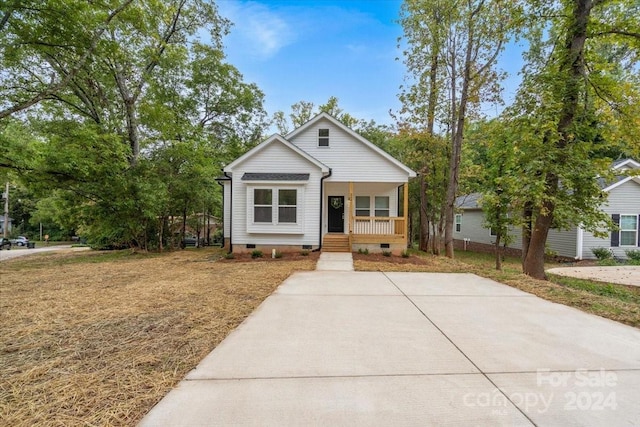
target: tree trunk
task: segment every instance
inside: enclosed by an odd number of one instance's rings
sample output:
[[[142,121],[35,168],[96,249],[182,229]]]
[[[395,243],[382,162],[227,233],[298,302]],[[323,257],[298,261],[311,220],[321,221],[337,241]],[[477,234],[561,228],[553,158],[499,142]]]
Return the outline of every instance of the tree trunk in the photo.
[[[180,247],[184,249],[184,241],[186,233],[187,212],[187,205],[186,203],[183,209],[182,225],[181,232]]]
[[[501,233],[498,233],[496,237],[495,246],[495,266],[496,270],[502,271],[502,252],[500,244],[501,238]]]
[[[465,120],[471,74],[472,59],[473,33],[469,26],[468,44],[466,50],[465,62],[460,100],[457,112],[457,122],[455,126],[455,132],[452,132],[452,150],[449,165],[449,179],[446,196],[445,238],[445,248],[446,256],[450,258],[454,257],[453,235],[455,206],[455,200],[458,187],[459,168],[462,145]]]
[[[546,280],[546,276],[544,268],[545,248],[547,236],[553,220],[551,213],[544,215],[540,214],[536,216],[527,253],[523,266],[523,272],[532,277],[537,279]],[[543,209],[553,211],[554,207],[550,202],[543,203]]]
[[[522,237],[522,250],[521,259],[524,272],[524,263],[527,256],[529,246],[531,237],[532,222],[532,218],[533,210],[532,202],[528,201],[524,204],[523,214]]]
[[[420,232],[419,249],[422,251],[428,251],[429,237],[429,224],[427,212],[427,200],[426,196],[427,184],[425,169],[421,170],[420,178]]]
[[[584,47],[587,36],[589,18],[593,4],[593,0],[574,0],[574,8],[571,21],[567,27],[567,36],[564,48],[558,54],[563,55],[560,63],[559,76],[563,78],[563,92],[561,98],[562,109],[559,116],[557,130],[559,137],[554,146],[560,151],[555,161],[559,163],[563,163],[564,151],[571,142],[575,122],[585,77]],[[545,245],[548,234],[552,224],[555,205],[552,201],[557,195],[559,186],[559,179],[554,173],[548,173],[545,179],[546,183],[545,200],[541,209],[536,210],[535,221],[523,266],[524,273],[539,279],[546,279],[544,268]]]

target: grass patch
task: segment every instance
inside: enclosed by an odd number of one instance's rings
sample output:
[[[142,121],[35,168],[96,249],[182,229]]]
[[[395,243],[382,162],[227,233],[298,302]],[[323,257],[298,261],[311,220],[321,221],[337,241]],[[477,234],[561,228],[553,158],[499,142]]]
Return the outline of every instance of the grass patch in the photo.
[[[617,284],[597,282],[594,281],[550,274],[549,277],[552,282],[574,289],[583,290],[596,295],[604,296],[640,305],[640,288],[631,286],[626,286]]]
[[[578,308],[584,311],[624,323],[636,327],[640,327],[640,288],[636,287],[551,275],[548,281],[537,280],[523,274],[519,257],[505,257],[502,271],[495,270],[495,260],[493,254],[457,251],[455,259],[412,252],[412,257],[419,261],[411,264],[404,264],[385,262],[382,258],[372,262],[364,258],[354,258],[354,269],[361,271],[408,271],[472,273],[500,282],[550,301]],[[548,263],[547,268],[563,266],[558,263]]]
[[[223,259],[225,252],[218,247],[161,254],[133,254],[129,251],[98,253],[52,253],[0,262],[0,417],[3,425],[19,426],[38,425],[135,425],[172,387],[241,322],[293,271],[315,269],[315,259],[310,257],[300,260],[229,262]]]

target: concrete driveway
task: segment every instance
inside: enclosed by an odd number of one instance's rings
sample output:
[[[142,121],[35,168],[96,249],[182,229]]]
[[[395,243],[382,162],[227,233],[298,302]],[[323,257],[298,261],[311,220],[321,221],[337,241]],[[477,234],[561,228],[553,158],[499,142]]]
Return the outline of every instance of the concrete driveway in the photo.
[[[380,426],[470,425],[608,426],[640,425],[640,330],[546,301],[526,293],[471,274],[343,272],[324,271],[295,273],[180,383],[142,420],[142,426],[258,425],[262,426],[319,425]]]

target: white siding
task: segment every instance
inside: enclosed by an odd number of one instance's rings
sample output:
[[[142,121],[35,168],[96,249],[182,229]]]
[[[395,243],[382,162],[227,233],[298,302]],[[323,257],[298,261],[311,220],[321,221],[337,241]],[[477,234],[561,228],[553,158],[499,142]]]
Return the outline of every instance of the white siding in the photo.
[[[321,162],[329,166],[332,170],[332,176],[325,181],[346,182],[365,182],[369,181],[378,182],[407,182],[407,173],[384,157],[354,138],[343,130],[335,126],[328,120],[322,119],[298,135],[291,138],[291,142]],[[329,147],[318,147],[318,132],[320,128],[329,129]]]
[[[398,216],[398,187],[402,183],[354,183],[354,187],[353,191],[354,197],[359,196],[370,196],[372,204],[375,196],[388,196],[390,213],[389,216],[393,217]],[[323,196],[323,234],[328,233],[328,211],[327,204],[329,196],[344,196],[345,204],[345,212],[344,227],[345,233],[348,233],[348,213],[350,208],[355,216],[355,198],[354,203],[351,207],[348,200],[349,194],[349,184],[344,182],[328,182],[328,178],[325,182],[325,190]],[[374,216],[373,210],[370,216]]]
[[[574,258],[578,255],[576,254],[577,234],[577,227],[570,228],[572,229],[559,231],[554,229],[550,230],[547,239],[547,247],[558,255],[565,257]]]
[[[460,239],[468,238],[473,242],[493,245],[495,242],[495,236],[491,236],[489,228],[483,227],[484,219],[484,213],[480,210],[465,210],[462,214],[461,232],[454,232],[454,239]],[[576,251],[577,231],[575,228],[567,231],[550,230],[547,241],[548,248],[561,256],[570,257],[576,257]],[[507,247],[522,250],[522,233],[520,227],[511,227],[509,233],[511,241]]]
[[[607,203],[601,209],[608,214],[631,214],[640,215],[640,184],[631,180],[611,190],[609,194]],[[594,259],[595,257],[590,249],[599,247],[610,248],[613,250],[615,256],[622,258],[626,258],[625,249],[638,249],[638,247],[619,247],[611,248],[611,246],[610,237],[602,238],[595,238],[592,233],[585,231],[583,239],[583,259]]]
[[[454,227],[454,239],[462,240],[466,238],[473,242],[493,245],[495,242],[495,236],[490,236],[490,229],[483,226],[484,220],[484,214],[482,210],[466,210],[462,212],[461,232],[456,232]],[[510,234],[515,237],[509,247],[520,249],[521,247],[521,234],[519,230],[515,229],[510,231]]]
[[[320,180],[322,174],[319,168],[288,148],[283,144],[276,141],[261,151],[258,155],[250,157],[236,166],[233,171],[233,245],[253,244],[262,245],[312,245],[317,246],[319,242],[319,216]],[[247,191],[255,187],[284,188],[304,188],[298,195],[298,220],[304,222],[301,231],[292,230],[289,226],[282,227],[283,233],[278,233],[278,225],[267,226],[263,229],[248,227],[248,221],[252,220],[246,216],[250,208],[248,204],[249,199]],[[293,184],[284,182],[274,183],[248,183],[241,180],[245,172],[278,173],[310,173],[310,179],[303,184],[297,183]]]

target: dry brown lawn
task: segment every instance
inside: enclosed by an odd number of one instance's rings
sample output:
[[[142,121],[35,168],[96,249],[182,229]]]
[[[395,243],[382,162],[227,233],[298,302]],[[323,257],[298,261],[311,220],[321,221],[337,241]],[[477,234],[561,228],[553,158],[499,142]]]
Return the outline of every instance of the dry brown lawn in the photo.
[[[65,253],[29,256],[0,263],[0,424],[10,426],[53,425],[134,425],[190,370],[240,323],[293,271],[315,269],[317,254],[295,259],[233,261],[222,260],[220,249],[184,251],[160,255],[123,252],[97,253]]]

